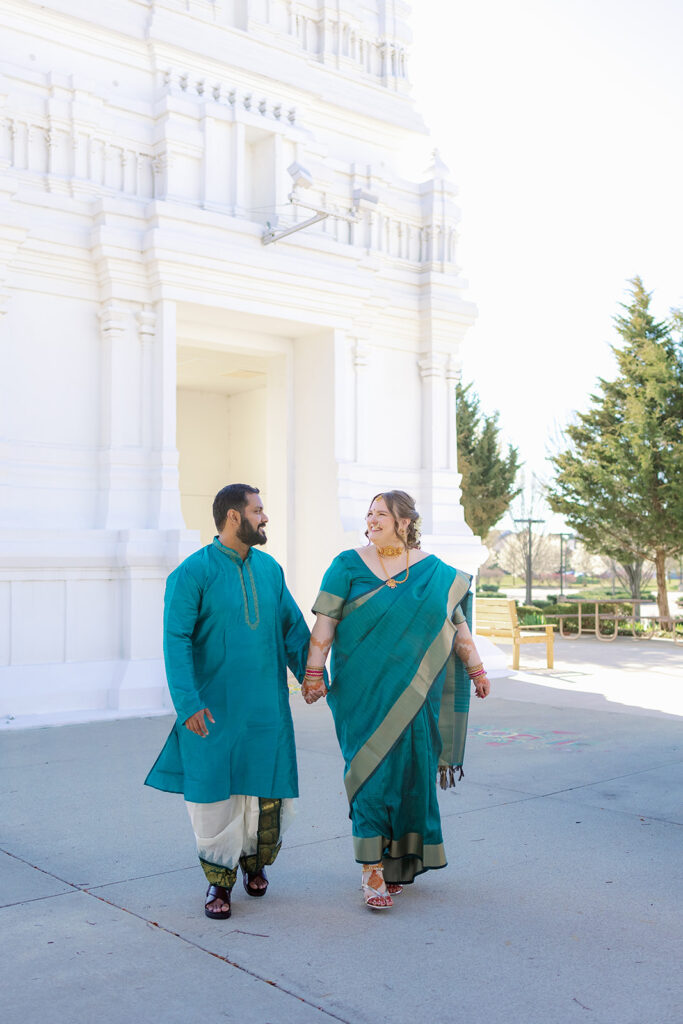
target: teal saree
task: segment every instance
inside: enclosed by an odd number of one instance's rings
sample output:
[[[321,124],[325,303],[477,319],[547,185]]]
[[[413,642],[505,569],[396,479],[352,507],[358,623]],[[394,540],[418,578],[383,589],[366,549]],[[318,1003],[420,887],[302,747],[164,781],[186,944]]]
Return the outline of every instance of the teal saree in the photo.
[[[469,620],[471,577],[430,555],[411,567],[408,580],[392,590],[370,571],[355,550],[341,552],[326,572],[313,611],[339,620],[332,651],[331,682],[328,699],[345,764],[345,785],[350,807],[356,861],[366,863],[384,862],[384,877],[389,882],[411,883],[417,874],[446,865],[436,791],[437,771],[444,785],[453,784],[455,769],[462,768],[469,706],[470,681],[453,648],[457,623]]]

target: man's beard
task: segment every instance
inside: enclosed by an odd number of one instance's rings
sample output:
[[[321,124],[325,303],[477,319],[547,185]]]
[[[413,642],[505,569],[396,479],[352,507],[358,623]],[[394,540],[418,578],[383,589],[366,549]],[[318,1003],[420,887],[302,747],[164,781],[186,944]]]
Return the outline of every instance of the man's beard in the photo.
[[[237,539],[249,547],[257,545],[263,545],[268,541],[264,531],[262,533],[260,529],[253,528],[246,518],[241,517],[241,521],[236,533]]]

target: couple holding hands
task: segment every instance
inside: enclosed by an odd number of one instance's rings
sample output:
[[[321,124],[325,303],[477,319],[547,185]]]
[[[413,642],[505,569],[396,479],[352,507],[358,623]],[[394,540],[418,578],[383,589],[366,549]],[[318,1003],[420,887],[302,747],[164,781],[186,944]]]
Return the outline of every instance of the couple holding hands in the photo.
[[[262,898],[268,886],[265,868],[275,861],[298,794],[296,756],[286,668],[296,676],[307,704],[326,696],[345,763],[344,781],[350,808],[355,859],[362,865],[362,893],[368,908],[389,909],[395,896],[421,872],[446,866],[436,788],[452,786],[462,767],[471,684],[481,699],[489,694],[489,682],[470,633],[471,577],[420,549],[418,516],[413,499],[400,489],[375,495],[366,516],[366,546],[341,552],[326,571],[313,610],[317,618],[311,633],[287,588],[280,564],[258,548],[266,542],[267,517],[257,488],[235,483],[220,490],[213,503],[217,537],[187,559],[167,579],[164,614],[164,652],[166,675],[178,719],[145,783],[154,788],[183,794],[195,834],[199,858],[209,884],[205,902],[205,915],[216,920],[230,918],[232,889],[241,868],[246,894]]]

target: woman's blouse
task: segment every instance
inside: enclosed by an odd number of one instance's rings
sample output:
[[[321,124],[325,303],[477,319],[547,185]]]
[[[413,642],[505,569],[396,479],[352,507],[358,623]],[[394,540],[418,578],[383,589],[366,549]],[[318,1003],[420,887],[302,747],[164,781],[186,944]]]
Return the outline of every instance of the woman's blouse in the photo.
[[[345,603],[350,602],[381,585],[385,581],[376,575],[366,564],[357,550],[350,549],[341,552],[333,561],[325,573],[320,587],[320,591],[340,597]],[[321,602],[319,596],[311,610],[315,613],[320,613],[340,620],[343,611],[338,612],[330,610],[329,605]],[[453,614],[453,622],[458,625],[467,619],[458,605]],[[419,566],[435,558],[435,555],[428,555],[410,567],[410,572],[419,571]],[[406,575],[404,568],[391,577],[400,580]]]

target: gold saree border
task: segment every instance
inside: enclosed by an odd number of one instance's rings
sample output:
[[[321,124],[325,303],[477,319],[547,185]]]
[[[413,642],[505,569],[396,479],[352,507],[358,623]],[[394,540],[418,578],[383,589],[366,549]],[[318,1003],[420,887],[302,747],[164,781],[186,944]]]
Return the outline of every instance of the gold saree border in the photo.
[[[354,756],[344,779],[349,805],[360,788],[380,765],[398,739],[420,710],[436,677],[443,667],[451,652],[456,627],[452,621],[454,609],[468,591],[469,584],[467,575],[456,569],[456,575],[449,589],[447,604],[447,614],[441,629],[428,648],[419,665],[416,674],[380,724]]]
[[[325,615],[338,620],[344,618],[361,606],[383,588],[383,585],[361,595],[353,601],[346,603],[345,599],[324,591],[320,591],[312,608],[313,613]]]
[[[251,855],[241,854],[239,863],[243,870],[250,874],[256,874],[262,867],[273,864],[279,853],[282,845],[281,830],[282,800],[278,798],[259,798],[259,819],[257,831],[257,849],[255,854]]]
[[[367,602],[371,598],[384,589],[385,584],[381,584],[380,586],[361,595],[353,601],[346,604],[343,611],[342,617],[345,617]]]
[[[436,868],[445,867],[447,862],[443,843],[435,844],[424,844],[422,835],[418,833],[408,833],[395,840],[390,840],[385,837],[377,836],[369,838],[353,837],[354,855],[357,862],[366,864],[379,863],[385,855],[394,859],[398,859],[406,857],[416,857],[421,861],[424,868]]]
[[[457,657],[453,651],[446,664],[446,674],[439,712],[438,727],[442,743],[442,748],[439,758],[439,766],[456,766],[460,764],[465,745],[469,710],[469,689],[465,697],[461,692],[458,702],[460,706],[456,708],[457,672]],[[469,687],[469,679],[466,685]]]
[[[237,877],[238,867],[228,868],[214,864],[199,857],[200,864],[207,880],[212,885],[221,886],[229,890],[234,886]]]
[[[336,619],[341,619],[344,606],[344,599],[338,596],[325,591],[320,591],[311,610],[315,614],[321,614]]]

